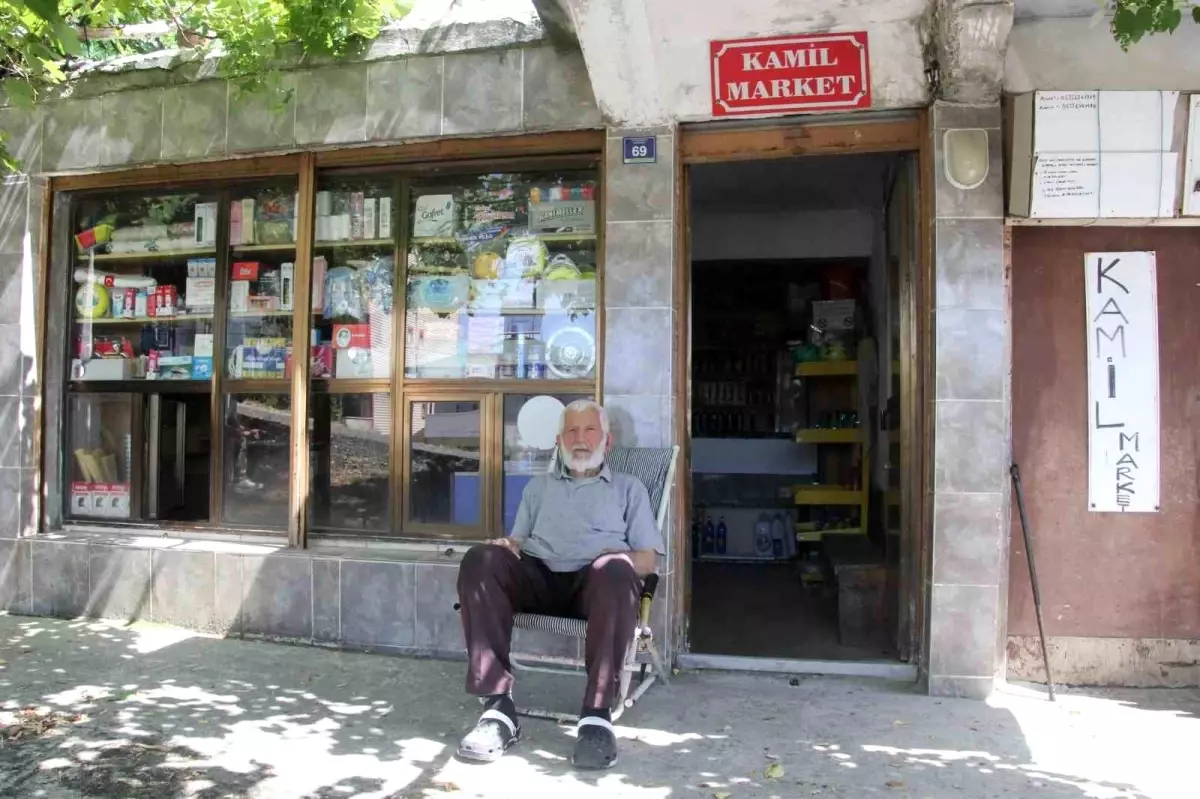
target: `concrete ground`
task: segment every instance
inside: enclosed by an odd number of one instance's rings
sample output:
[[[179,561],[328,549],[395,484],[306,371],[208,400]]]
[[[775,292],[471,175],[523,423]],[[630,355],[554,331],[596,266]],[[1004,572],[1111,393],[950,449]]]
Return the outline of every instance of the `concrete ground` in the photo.
[[[902,685],[855,680],[683,673],[668,688],[656,688],[620,721],[621,761],[610,773],[577,773],[569,766],[573,732],[548,722],[525,720],[525,740],[498,763],[480,767],[454,759],[456,739],[473,723],[479,706],[462,695],[463,664],[210,638],[171,628],[0,616],[0,797],[142,797],[160,799],[179,797],[520,797],[851,797],[1200,797],[1200,691],[1072,691],[1052,705],[1035,688],[1011,686],[986,703],[925,697]],[[542,705],[573,709],[582,686],[576,679],[545,676],[524,679],[517,703],[536,693]]]

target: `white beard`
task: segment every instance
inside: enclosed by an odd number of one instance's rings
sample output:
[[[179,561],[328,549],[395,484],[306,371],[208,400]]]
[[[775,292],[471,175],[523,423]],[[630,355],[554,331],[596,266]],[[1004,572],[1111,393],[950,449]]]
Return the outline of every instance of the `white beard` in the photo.
[[[563,461],[571,473],[583,473],[598,469],[603,465],[605,453],[603,448],[598,448],[589,455],[585,457],[576,456],[573,452],[565,447],[560,446],[560,453]]]

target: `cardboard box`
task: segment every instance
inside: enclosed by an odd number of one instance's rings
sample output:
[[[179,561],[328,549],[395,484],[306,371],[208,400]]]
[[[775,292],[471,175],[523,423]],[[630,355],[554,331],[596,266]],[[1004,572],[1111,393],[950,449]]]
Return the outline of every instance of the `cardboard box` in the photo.
[[[210,356],[197,356],[193,358],[191,368],[191,379],[198,380],[210,380],[213,376],[213,358]]]
[[[373,377],[372,359],[370,350],[358,348],[338,349],[336,353],[335,376],[340,379],[355,378],[369,378]]]
[[[379,198],[378,221],[378,237],[382,239],[390,239],[392,236],[392,198],[389,196]]]
[[[325,280],[327,269],[327,262],[324,256],[318,256],[313,258],[312,277],[312,310],[315,312],[322,312],[324,308],[324,298]]]
[[[369,348],[371,343],[370,328],[367,324],[335,324],[332,330],[333,345],[334,349]]]
[[[133,361],[126,358],[96,358],[88,360],[74,359],[72,373],[74,379],[81,380],[121,381],[133,379],[134,375]]]
[[[246,312],[249,308],[250,286],[249,281],[235,281],[230,284],[230,310],[234,312]]]
[[[254,281],[258,279],[260,267],[260,262],[235,262],[232,266],[232,280],[237,281],[241,280],[248,281]]]
[[[214,356],[213,346],[214,336],[210,333],[200,333],[195,336],[194,345],[194,355],[197,357],[206,357],[210,358]]]
[[[214,246],[216,241],[217,203],[196,203],[194,210],[194,243],[198,246]]]
[[[456,207],[453,195],[425,195],[416,198],[414,210],[414,226],[413,235],[418,238],[427,237],[448,237],[454,234],[456,215]]]
[[[187,277],[185,285],[185,300],[187,309],[212,308],[215,304],[216,279],[209,277]]]

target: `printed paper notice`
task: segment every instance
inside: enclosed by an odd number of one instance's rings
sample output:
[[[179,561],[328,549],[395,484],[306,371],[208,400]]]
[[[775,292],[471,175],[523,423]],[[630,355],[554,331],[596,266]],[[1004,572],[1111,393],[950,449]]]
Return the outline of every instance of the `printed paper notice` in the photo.
[[[1100,158],[1098,154],[1073,154],[1049,155],[1037,156],[1034,171],[1031,216],[1035,218],[1094,218],[1098,216],[1099,200]]]
[[[1099,152],[1100,146],[1099,93],[1095,91],[1039,91],[1036,95],[1036,119],[1034,135],[1034,155],[1053,153]]]

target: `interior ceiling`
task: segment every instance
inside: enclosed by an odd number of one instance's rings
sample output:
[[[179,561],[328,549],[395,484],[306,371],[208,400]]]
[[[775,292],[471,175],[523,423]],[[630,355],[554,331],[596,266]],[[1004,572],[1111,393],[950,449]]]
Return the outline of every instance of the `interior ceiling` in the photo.
[[[691,204],[692,210],[748,210],[752,209],[823,210],[883,207],[889,168],[898,161],[898,156],[890,154],[865,155],[826,156],[700,165],[690,168]]]

